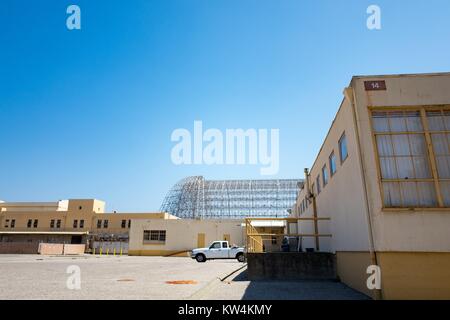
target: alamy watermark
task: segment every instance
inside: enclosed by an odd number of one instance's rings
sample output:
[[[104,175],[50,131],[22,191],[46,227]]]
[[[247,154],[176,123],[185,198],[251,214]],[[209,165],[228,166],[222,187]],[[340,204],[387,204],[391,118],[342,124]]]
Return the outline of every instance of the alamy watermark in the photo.
[[[81,30],[81,10],[79,6],[74,4],[72,4],[67,7],[66,12],[69,15],[66,20],[66,25],[67,29],[72,30]],[[381,30],[381,8],[377,5],[373,4],[368,6],[366,12],[369,16],[366,21],[366,25],[369,30]]]
[[[377,5],[370,5],[367,9],[366,11],[369,16],[367,19],[366,24],[368,29],[371,30],[381,30],[381,8]]]
[[[81,10],[79,6],[77,5],[69,5],[66,10],[66,13],[70,15],[66,18],[66,25],[67,29],[72,30],[80,30],[81,28]]]
[[[380,290],[381,288],[381,269],[379,266],[375,265],[371,265],[367,267],[366,272],[366,273],[370,275],[367,279],[366,284],[368,289],[371,290]]]
[[[211,128],[203,131],[203,121],[194,121],[193,133],[186,129],[180,128],[173,131],[171,137],[171,142],[178,142],[173,147],[171,151],[171,160],[176,165],[190,165],[192,164],[199,165],[203,164],[208,165],[260,165],[260,175],[274,175],[278,173],[279,169],[279,129],[226,129],[224,133],[220,129]]]
[[[81,288],[81,268],[77,265],[71,265],[67,267],[66,272],[69,276],[66,281],[66,287],[70,290],[80,290]]]

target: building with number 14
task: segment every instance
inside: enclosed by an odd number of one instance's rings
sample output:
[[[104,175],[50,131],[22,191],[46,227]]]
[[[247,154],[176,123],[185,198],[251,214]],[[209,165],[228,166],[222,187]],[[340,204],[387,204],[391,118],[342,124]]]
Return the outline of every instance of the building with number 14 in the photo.
[[[350,84],[344,91],[344,99],[315,161],[311,168],[305,170],[306,179],[293,210],[293,217],[330,217],[329,221],[314,223],[307,221],[299,222],[299,233],[328,234],[332,236],[303,239],[303,247],[315,247],[320,250],[336,253],[338,276],[344,283],[369,295],[389,299],[450,299],[450,73],[427,74],[353,77]],[[377,273],[372,282],[367,286],[368,273]]]

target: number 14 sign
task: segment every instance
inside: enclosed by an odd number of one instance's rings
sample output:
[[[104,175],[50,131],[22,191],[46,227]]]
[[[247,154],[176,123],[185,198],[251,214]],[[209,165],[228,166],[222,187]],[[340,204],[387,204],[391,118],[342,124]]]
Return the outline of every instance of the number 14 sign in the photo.
[[[365,81],[364,83],[366,92],[367,91],[372,91],[383,90],[387,90],[386,86],[386,82],[383,80],[379,80],[377,81]]]

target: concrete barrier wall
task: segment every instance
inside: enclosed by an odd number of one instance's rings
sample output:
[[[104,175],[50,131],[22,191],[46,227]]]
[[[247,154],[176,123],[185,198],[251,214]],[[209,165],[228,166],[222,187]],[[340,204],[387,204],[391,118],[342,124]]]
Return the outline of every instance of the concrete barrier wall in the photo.
[[[40,243],[39,246],[39,254],[44,255],[59,255],[63,254],[64,246],[64,244],[44,243]]]
[[[336,265],[336,259],[335,254],[314,252],[313,253],[299,252],[295,252],[275,253],[247,253],[248,269],[248,275],[250,280],[337,280]]]
[[[85,250],[85,245],[83,244],[66,244],[46,243],[40,243],[39,246],[38,252],[42,255],[71,255],[84,254]]]
[[[85,245],[83,244],[64,244],[64,250],[63,254],[66,255],[73,255],[84,254],[85,250]]]

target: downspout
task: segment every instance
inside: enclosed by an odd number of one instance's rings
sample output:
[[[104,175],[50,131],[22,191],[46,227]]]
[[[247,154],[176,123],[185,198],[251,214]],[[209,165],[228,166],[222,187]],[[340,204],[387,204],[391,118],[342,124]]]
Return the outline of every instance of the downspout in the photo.
[[[371,262],[372,265],[378,266],[377,258],[375,250],[372,218],[367,187],[366,182],[365,167],[363,159],[361,144],[360,139],[360,127],[358,121],[356,103],[356,97],[355,90],[350,86],[344,89],[344,93],[346,97],[351,103],[355,132],[357,149],[360,166],[364,195],[365,199],[366,215],[369,237],[369,247]],[[381,300],[382,298],[381,289],[375,289],[373,298],[376,300]]]
[[[313,211],[313,215],[314,221],[313,219],[314,227],[315,241],[316,251],[320,251],[319,234],[318,226],[318,222],[317,218],[318,218],[316,203],[315,198],[311,191],[310,184],[310,176],[308,168],[304,168],[306,186],[307,196],[307,201],[310,201],[311,197],[312,199]]]
[[[305,177],[306,188],[307,194],[308,199],[310,194],[311,194],[309,178],[309,172],[308,168],[306,168],[304,169]]]

